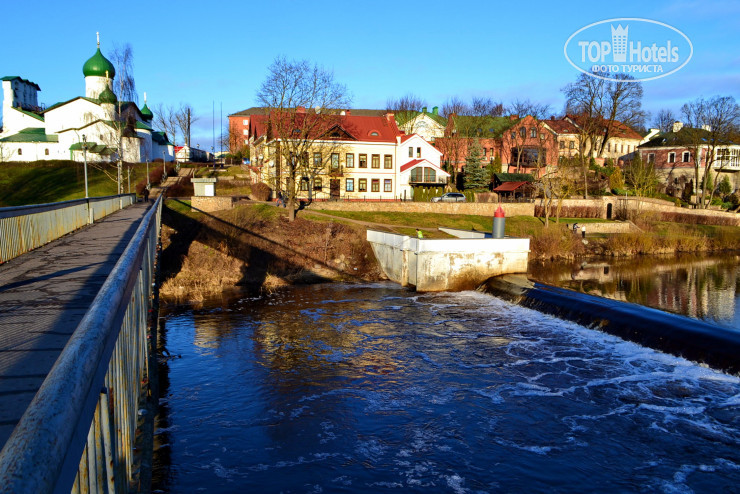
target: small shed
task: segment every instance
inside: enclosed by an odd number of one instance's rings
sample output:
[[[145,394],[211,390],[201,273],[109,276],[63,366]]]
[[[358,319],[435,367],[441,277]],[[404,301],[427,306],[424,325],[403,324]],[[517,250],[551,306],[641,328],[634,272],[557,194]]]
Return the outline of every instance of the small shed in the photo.
[[[195,196],[206,197],[211,197],[215,196],[215,184],[217,180],[216,178],[193,178],[191,179],[194,189]]]

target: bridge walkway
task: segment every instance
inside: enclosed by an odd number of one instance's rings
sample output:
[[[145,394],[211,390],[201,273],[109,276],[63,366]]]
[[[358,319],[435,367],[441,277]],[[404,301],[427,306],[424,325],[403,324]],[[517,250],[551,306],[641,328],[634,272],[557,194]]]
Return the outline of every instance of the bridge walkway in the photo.
[[[27,253],[0,266],[0,450],[3,447],[72,334],[131,239],[150,205],[138,203],[110,215],[97,223],[67,235],[31,252]]]

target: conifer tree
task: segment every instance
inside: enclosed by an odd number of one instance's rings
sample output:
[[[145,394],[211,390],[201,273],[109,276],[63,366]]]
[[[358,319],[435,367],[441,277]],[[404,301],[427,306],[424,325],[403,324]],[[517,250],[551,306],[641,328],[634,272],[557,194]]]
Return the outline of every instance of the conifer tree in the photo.
[[[465,175],[464,186],[465,190],[471,190],[477,192],[483,192],[488,190],[489,181],[488,172],[481,164],[482,149],[477,138],[472,143],[468,150],[468,154],[466,158]]]

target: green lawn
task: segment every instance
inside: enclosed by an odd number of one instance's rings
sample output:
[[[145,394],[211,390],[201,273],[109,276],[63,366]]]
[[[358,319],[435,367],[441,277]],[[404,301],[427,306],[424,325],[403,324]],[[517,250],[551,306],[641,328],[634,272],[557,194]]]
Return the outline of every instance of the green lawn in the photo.
[[[0,207],[15,206],[55,202],[80,198],[84,198],[84,165],[80,163],[65,162],[60,164],[26,163],[0,163]],[[89,196],[93,197],[111,195],[116,193],[116,183],[108,178],[103,172],[88,166],[88,182]],[[146,164],[134,164],[131,171],[130,185],[132,193],[138,180],[144,180],[146,175]],[[123,179],[124,191],[128,192],[128,183],[126,174],[124,169]],[[150,163],[150,170],[154,167]]]

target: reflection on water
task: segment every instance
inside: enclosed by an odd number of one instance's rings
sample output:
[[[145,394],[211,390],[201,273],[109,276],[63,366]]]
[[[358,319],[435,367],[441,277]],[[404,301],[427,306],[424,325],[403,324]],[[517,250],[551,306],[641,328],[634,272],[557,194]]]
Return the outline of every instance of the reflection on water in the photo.
[[[417,294],[389,284],[294,287],[265,297],[213,304],[200,309],[182,308],[167,315],[163,341],[168,353],[158,423],[154,489],[163,492],[477,492],[731,492],[740,480],[740,379],[476,292]]]
[[[740,329],[740,308],[738,300],[740,296],[740,256],[734,253],[730,255],[705,257],[688,256],[654,257],[642,256],[635,259],[617,259],[611,258],[598,261],[561,263],[530,263],[528,275],[531,279],[591,294],[648,306],[696,318],[712,321],[725,326]]]

